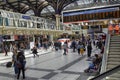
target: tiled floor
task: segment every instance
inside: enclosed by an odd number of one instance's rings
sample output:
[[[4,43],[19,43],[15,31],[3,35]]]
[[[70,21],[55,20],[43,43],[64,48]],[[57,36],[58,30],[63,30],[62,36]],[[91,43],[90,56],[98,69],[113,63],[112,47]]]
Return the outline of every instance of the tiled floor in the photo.
[[[70,49],[69,52],[67,55],[63,55],[63,51],[62,50],[57,52],[55,51],[48,51],[49,52],[48,54],[40,55],[39,57],[33,58],[33,56],[29,56],[29,58],[27,58],[27,66],[26,64],[27,69],[25,73],[26,73],[26,79],[24,80],[86,80],[92,75],[89,75],[83,72],[88,66],[89,61],[86,61],[87,57],[86,58],[86,53],[82,56],[78,55],[77,52],[73,53]],[[13,67],[11,68],[6,68],[5,66],[5,62],[3,65],[3,62],[0,66],[0,80],[16,80],[15,75],[14,77],[14,72]],[[39,52],[42,53],[47,51],[45,51],[41,51],[43,52]],[[21,79],[20,80],[23,78],[21,76]]]

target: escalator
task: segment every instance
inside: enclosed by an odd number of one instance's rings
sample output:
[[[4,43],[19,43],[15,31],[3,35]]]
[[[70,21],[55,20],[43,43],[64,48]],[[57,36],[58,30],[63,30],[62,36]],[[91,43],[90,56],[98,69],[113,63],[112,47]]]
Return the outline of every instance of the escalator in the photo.
[[[106,42],[104,56],[103,54],[103,59],[101,69],[100,75],[97,76],[89,80],[120,80],[120,36],[115,36],[117,35],[112,36],[108,35]]]
[[[109,46],[109,51],[107,60],[106,71],[107,71],[119,65],[120,65],[120,36],[111,36]],[[118,71],[118,72],[110,76],[109,77],[107,80],[120,80],[120,71]]]

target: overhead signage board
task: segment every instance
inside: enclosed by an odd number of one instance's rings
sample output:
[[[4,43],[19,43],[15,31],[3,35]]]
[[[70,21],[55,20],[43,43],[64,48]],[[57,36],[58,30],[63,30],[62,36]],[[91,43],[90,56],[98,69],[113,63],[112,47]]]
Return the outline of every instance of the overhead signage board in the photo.
[[[114,7],[112,8],[107,8],[99,9],[87,10],[81,10],[83,11],[80,10],[76,11],[64,12],[63,11],[63,16],[71,16],[75,15],[88,14],[96,13],[109,12],[115,11],[119,10],[119,7]]]

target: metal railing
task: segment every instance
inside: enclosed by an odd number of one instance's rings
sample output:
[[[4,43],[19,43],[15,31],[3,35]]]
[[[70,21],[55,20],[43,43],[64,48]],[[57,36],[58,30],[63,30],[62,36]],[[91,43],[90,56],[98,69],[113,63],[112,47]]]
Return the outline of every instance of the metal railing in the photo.
[[[101,69],[100,74],[104,72],[106,72],[107,62],[109,50],[110,40],[110,34],[107,34],[106,41],[105,48],[103,56]]]
[[[89,80],[102,80],[102,79],[111,75],[119,71],[120,71],[120,65],[119,65],[115,67],[99,75]]]

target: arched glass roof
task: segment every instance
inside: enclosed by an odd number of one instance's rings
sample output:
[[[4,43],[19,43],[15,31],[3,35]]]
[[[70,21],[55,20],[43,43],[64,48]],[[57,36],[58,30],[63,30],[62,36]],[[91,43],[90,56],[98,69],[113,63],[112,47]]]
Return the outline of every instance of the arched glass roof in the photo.
[[[33,10],[28,10],[25,14],[31,15],[31,16],[35,15]]]
[[[116,4],[120,4],[120,0],[0,0],[0,9],[4,9],[5,10],[17,12],[24,13],[31,15],[40,16],[46,13],[46,15],[50,15],[50,14],[52,15],[56,13],[60,14],[62,10],[64,10],[77,9],[90,7],[103,5],[107,6],[106,5]]]
[[[52,8],[54,7],[51,7],[50,5],[46,7],[41,11],[41,14],[52,12],[54,12],[56,11]]]
[[[109,5],[118,4],[120,5],[120,0],[77,0],[76,2],[72,3],[63,9],[65,10],[76,9],[87,8],[92,7],[105,6]]]

